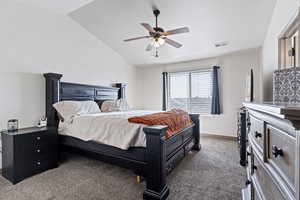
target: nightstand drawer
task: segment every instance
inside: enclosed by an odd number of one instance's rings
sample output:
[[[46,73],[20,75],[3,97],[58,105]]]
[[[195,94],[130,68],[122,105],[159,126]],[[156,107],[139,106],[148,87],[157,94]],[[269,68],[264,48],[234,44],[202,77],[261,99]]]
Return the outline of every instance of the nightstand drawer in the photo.
[[[294,187],[295,181],[295,158],[296,140],[295,138],[280,130],[270,125],[267,126],[268,142],[268,161],[270,164],[282,177],[284,179],[293,187]]]
[[[38,159],[47,157],[50,158],[54,156],[57,156],[58,152],[57,150],[50,149],[46,146],[39,146],[41,147],[36,147],[33,151],[31,155],[34,155],[32,156]]]
[[[57,153],[57,139],[58,139],[57,135],[38,133],[34,133],[32,134],[26,134],[21,136],[23,137],[16,137],[15,141],[16,149],[16,155],[14,156],[20,157],[20,159],[24,158],[27,159],[30,157],[42,156],[43,155]]]
[[[18,163],[18,162],[15,164],[22,165],[21,167],[17,167],[15,173],[15,177],[17,177],[18,178],[14,181],[18,182],[24,179],[25,178],[32,176],[32,175],[40,173],[48,169],[54,168],[57,167],[57,161],[54,159],[48,158],[50,159],[45,158],[41,159],[32,159],[21,162],[23,163]]]
[[[50,159],[38,159],[33,161],[32,166],[34,170],[35,175],[37,173],[39,173],[45,171],[45,170],[57,167],[57,163],[56,160]]]
[[[46,146],[50,148],[54,145],[56,145],[57,144],[58,136],[55,134],[35,133],[37,134],[32,134],[32,140],[34,145],[37,146]]]

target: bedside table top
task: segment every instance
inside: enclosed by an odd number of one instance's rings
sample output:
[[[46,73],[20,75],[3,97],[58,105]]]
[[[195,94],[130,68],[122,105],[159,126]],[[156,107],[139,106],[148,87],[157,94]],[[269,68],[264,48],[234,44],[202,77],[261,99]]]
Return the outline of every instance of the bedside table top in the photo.
[[[18,131],[10,132],[6,130],[1,132],[1,133],[9,135],[20,135],[25,134],[38,132],[42,132],[51,130],[55,130],[58,128],[52,127],[40,127],[42,128],[36,127],[30,127],[26,128],[22,128],[17,130]]]

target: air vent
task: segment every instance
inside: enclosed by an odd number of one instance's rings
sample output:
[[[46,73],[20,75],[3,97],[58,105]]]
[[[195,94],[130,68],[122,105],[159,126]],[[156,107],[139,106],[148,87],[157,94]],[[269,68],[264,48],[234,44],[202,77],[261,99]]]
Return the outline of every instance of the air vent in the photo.
[[[221,43],[216,43],[215,46],[217,48],[226,46],[230,43],[226,42],[219,42]]]

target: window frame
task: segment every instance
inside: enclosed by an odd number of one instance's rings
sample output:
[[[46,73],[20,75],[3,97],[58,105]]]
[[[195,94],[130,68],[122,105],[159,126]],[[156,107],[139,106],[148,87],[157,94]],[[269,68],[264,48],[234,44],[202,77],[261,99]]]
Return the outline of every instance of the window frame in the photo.
[[[300,8],[298,8],[296,12],[289,22],[283,29],[279,35],[278,38],[278,70],[286,69],[290,68],[299,67],[300,65],[300,13]],[[291,50],[291,46],[288,45],[293,42],[294,39],[294,44],[295,56],[293,56],[293,60],[289,60],[291,56],[287,55],[289,54],[289,50]]]
[[[212,77],[213,75],[213,69],[211,68],[203,68],[203,69],[184,71],[180,71],[168,72],[167,85],[167,90],[166,95],[167,93],[166,100],[166,107],[168,111],[169,109],[169,99],[171,95],[171,88],[170,79],[172,74],[188,74],[188,106],[187,104],[188,109],[187,109],[190,114],[196,114],[207,115],[211,115],[211,107],[210,110],[208,113],[190,113],[191,106],[192,90],[192,73],[199,73],[210,72]],[[212,91],[212,87],[213,83],[211,83],[211,89]],[[212,99],[212,92],[210,98]],[[213,81],[212,78],[211,81]]]

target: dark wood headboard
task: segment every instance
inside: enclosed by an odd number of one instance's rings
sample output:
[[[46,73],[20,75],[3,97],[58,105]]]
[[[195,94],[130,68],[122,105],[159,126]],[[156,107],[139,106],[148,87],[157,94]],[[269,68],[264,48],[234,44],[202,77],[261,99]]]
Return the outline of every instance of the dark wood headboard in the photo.
[[[59,82],[63,75],[54,73],[45,73],[44,76],[46,80],[46,116],[48,120],[47,126],[53,126],[57,127],[59,120],[56,111],[53,106],[53,104],[62,101],[67,100],[80,101],[84,101],[89,100],[99,102],[107,100],[115,100],[125,96],[126,95],[121,93],[126,91],[121,87],[124,87],[124,84],[114,84],[118,87],[112,87],[89,85],[82,84],[63,82]]]

